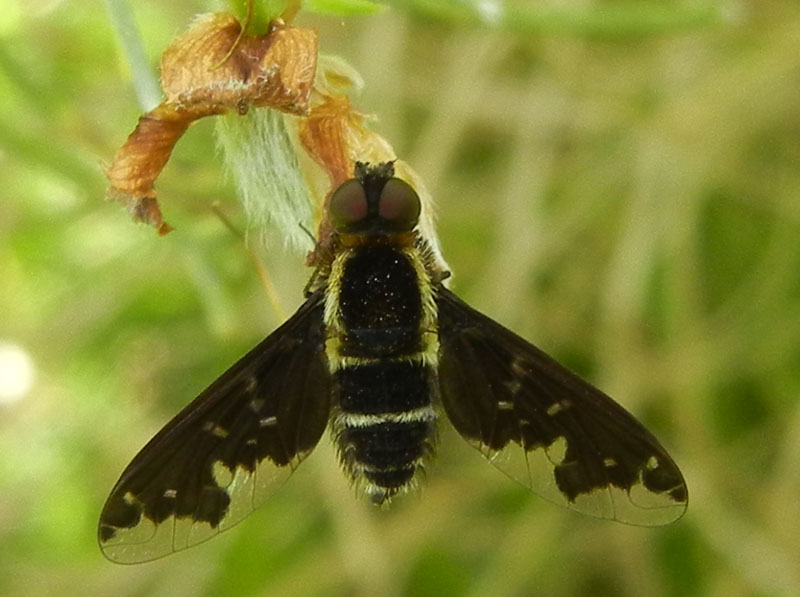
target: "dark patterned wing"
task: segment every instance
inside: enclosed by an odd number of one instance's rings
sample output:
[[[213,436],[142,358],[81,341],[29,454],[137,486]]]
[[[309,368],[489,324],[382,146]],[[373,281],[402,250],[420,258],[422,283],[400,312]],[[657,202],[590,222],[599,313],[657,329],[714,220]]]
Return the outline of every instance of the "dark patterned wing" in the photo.
[[[438,297],[440,346],[439,371],[441,397],[445,411],[457,431],[484,454],[499,469],[548,500],[591,515],[646,526],[666,524],[680,518],[687,506],[688,494],[681,472],[662,446],[635,418],[602,392],[581,379],[525,340],[467,305],[446,289],[440,289]]]
[[[324,351],[323,296],[317,292],[289,320],[236,363],[186,407],[147,444],[124,471],[105,504],[99,522],[99,544],[106,557],[118,563],[134,563],[152,560],[207,540],[242,520],[273,493],[317,444],[327,424],[330,408],[330,376]]]

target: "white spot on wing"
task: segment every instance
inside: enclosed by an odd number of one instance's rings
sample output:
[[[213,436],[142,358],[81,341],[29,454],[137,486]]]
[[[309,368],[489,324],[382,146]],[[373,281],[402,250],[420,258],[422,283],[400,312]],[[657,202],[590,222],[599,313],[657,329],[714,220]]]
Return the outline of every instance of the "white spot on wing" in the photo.
[[[546,412],[549,416],[553,416],[571,407],[572,403],[568,399],[564,399],[549,406]]]
[[[227,488],[232,482],[234,474],[229,468],[219,461],[215,461],[212,466],[212,473],[214,481],[219,488]]]
[[[512,396],[516,396],[522,388],[522,384],[516,378],[511,380],[504,383],[509,392]]]
[[[545,448],[546,455],[550,462],[556,465],[563,463],[566,453],[568,445],[565,437],[561,436],[553,441],[550,445]]]
[[[277,417],[273,416],[269,416],[271,417],[266,417],[259,420],[259,424],[261,428],[268,427],[273,427],[277,425]]]
[[[514,372],[516,376],[525,376],[530,372],[522,360],[517,358],[512,361],[510,369]]]
[[[203,425],[203,430],[215,436],[220,438],[224,438],[228,436],[228,431],[214,422],[212,421],[206,421]]]

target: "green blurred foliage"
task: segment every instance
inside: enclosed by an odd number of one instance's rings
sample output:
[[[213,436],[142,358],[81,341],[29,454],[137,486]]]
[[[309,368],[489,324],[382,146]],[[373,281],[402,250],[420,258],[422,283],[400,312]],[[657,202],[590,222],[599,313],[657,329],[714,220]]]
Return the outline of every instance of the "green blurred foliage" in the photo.
[[[0,595],[305,595],[757,595],[800,594],[800,154],[800,9],[793,0],[735,0],[639,3],[601,0],[577,3],[393,1],[376,14],[346,18],[303,12],[299,22],[319,28],[322,51],[342,55],[360,71],[368,85],[357,105],[380,118],[374,125],[422,175],[438,203],[439,231],[458,293],[598,383],[652,428],[685,471],[692,499],[685,519],[667,528],[642,529],[585,518],[544,503],[496,472],[451,431],[443,430],[440,456],[421,495],[398,499],[389,512],[353,497],[326,441],[271,501],[237,528],[199,547],[147,565],[120,568],[103,560],[94,540],[97,515],[115,479],[140,447],[183,405],[299,304],[307,272],[301,255],[283,253],[279,238],[261,252],[281,298],[271,307],[245,246],[211,211],[213,201],[242,229],[247,225],[214,148],[213,122],[199,122],[180,143],[158,185],[164,211],[177,230],[163,239],[133,223],[118,205],[105,203],[102,167],[133,128],[140,110],[109,14],[97,5],[53,0],[32,5],[6,0],[0,15],[0,342],[23,348],[35,366],[34,385],[21,399],[0,406]],[[150,64],[197,13],[215,8],[203,2],[139,0],[131,5]]]

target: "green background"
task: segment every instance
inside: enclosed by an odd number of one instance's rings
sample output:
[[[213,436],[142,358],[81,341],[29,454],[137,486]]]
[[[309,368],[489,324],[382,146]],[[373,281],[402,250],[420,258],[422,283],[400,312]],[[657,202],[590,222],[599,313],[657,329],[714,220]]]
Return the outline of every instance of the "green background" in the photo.
[[[297,23],[319,28],[322,51],[343,56],[364,76],[366,88],[356,105],[379,118],[373,125],[422,176],[438,203],[440,238],[460,296],[517,331],[613,395],[652,429],[683,469],[690,489],[690,508],[680,523],[649,530],[591,519],[551,506],[505,478],[451,431],[443,430],[440,454],[421,493],[396,500],[391,511],[376,510],[349,490],[326,439],[274,499],[236,528],[201,546],[150,564],[125,568],[107,562],[96,547],[95,530],[100,507],[125,464],[176,411],[299,305],[307,271],[302,255],[285,252],[277,236],[261,254],[279,294],[277,306],[270,302],[244,244],[213,214],[213,201],[242,229],[247,225],[215,149],[213,121],[202,121],[180,142],[158,186],[166,218],[177,230],[165,238],[131,222],[121,206],[105,203],[102,169],[132,129],[141,110],[106,5],[96,2],[2,0],[0,15],[0,345],[24,349],[35,367],[31,390],[0,405],[0,595],[800,595],[800,10],[794,0],[508,3],[498,18],[493,2],[396,1],[379,13],[346,16],[304,12]],[[131,7],[151,64],[194,14],[214,8],[203,1],[136,0]]]

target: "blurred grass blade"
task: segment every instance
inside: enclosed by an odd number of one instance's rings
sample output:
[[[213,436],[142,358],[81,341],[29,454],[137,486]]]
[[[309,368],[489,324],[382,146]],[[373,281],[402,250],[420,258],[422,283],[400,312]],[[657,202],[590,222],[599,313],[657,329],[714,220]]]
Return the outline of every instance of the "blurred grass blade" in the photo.
[[[135,23],[132,12],[126,0],[105,0],[109,13],[110,19],[129,65],[134,88],[140,108],[146,112],[152,110],[160,103],[162,94],[157,78],[149,62],[138,30]]]
[[[381,4],[368,0],[306,0],[303,6],[304,10],[320,14],[343,16],[365,15],[377,13],[384,8]]]
[[[722,6],[717,3],[708,2],[695,5],[669,6],[653,2],[626,2],[600,8],[546,7],[527,1],[506,2],[498,0],[385,0],[397,9],[431,20],[470,26],[487,26],[519,34],[563,34],[613,38],[671,33],[713,26],[722,22],[724,18]]]

